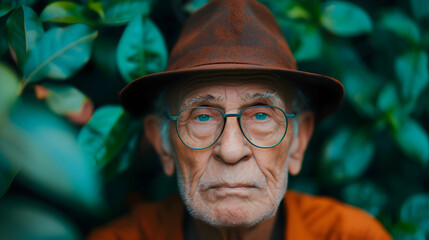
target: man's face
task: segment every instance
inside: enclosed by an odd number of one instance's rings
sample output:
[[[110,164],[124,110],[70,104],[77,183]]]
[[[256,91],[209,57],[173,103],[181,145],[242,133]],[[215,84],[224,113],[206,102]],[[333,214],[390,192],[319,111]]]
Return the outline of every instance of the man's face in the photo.
[[[222,135],[211,147],[200,150],[191,149],[183,144],[177,134],[174,123],[172,121],[169,135],[174,153],[176,164],[181,195],[192,215],[212,225],[221,226],[252,226],[274,215],[286,191],[287,185],[289,162],[289,155],[296,148],[293,122],[289,119],[289,126],[285,137],[277,146],[265,149],[254,146],[246,140],[241,131],[236,117],[228,117]],[[179,105],[172,113],[176,114],[181,109],[187,107],[208,106],[220,109],[225,113],[238,113],[246,107],[258,105],[271,105],[281,108],[287,113],[292,113],[292,108],[293,91],[273,81],[223,79],[225,81],[206,81],[192,81],[176,93]]]
[[[235,117],[231,117],[226,121],[224,130],[221,136],[213,146],[202,150],[196,150],[186,147],[180,140],[174,127],[171,128],[170,135],[178,166],[179,181],[183,197],[192,215],[213,225],[233,226],[240,225],[254,225],[259,222],[274,215],[286,190],[288,173],[288,155],[294,131],[291,123],[284,140],[278,145],[272,148],[265,149],[256,147],[249,143],[242,134],[239,124]],[[255,81],[232,81],[212,82],[195,82],[186,86],[193,86],[181,91],[180,96],[181,107],[209,106],[219,108],[225,113],[238,113],[246,107],[257,105],[272,105],[282,108],[287,113],[291,113],[291,93],[281,89],[274,81],[267,83]],[[273,96],[271,98],[264,98],[260,96]],[[259,96],[255,98],[251,96]]]

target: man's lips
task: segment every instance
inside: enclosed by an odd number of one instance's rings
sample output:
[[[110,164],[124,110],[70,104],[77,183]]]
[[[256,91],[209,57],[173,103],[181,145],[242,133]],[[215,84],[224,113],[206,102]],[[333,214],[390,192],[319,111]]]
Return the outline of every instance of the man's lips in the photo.
[[[212,188],[255,188],[256,186],[249,184],[218,184],[220,185],[216,185],[209,187]]]
[[[209,187],[206,191],[207,193],[214,194],[213,196],[220,197],[220,198],[227,197],[241,197],[239,198],[247,197],[254,191],[257,189],[255,185],[249,184],[217,184]]]
[[[228,189],[235,190],[233,189],[238,190],[243,189],[243,190],[247,189],[256,188],[258,187],[254,184],[244,183],[224,183],[220,184],[214,184],[207,187],[203,190],[219,190],[223,189],[228,190]]]

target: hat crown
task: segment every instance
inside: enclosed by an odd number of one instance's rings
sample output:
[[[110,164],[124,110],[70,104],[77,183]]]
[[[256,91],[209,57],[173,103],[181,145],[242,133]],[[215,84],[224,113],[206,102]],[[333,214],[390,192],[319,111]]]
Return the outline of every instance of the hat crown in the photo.
[[[226,63],[231,64],[248,64],[268,67],[288,69],[296,69],[296,63],[279,26],[271,12],[263,5],[255,0],[212,0],[203,7],[191,15],[186,23],[179,39],[172,51],[169,59],[168,70],[174,70],[187,69],[199,66],[211,64],[222,64]]]
[[[137,116],[153,111],[149,103],[164,89],[173,84],[183,83],[183,80],[196,75],[205,74],[238,74],[251,73],[276,74],[283,81],[291,82],[305,94],[318,122],[338,108],[342,102],[344,91],[342,84],[336,80],[327,76],[296,70],[296,63],[279,26],[274,17],[266,7],[255,0],[212,0],[189,17],[179,39],[171,53],[167,71],[143,76],[129,84],[122,90],[120,100],[125,109]]]

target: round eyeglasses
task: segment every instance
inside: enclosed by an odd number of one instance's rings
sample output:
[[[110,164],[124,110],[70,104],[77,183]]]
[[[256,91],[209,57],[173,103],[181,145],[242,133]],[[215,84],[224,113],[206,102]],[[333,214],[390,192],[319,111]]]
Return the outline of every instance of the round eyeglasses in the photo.
[[[221,110],[216,108],[203,106],[186,108],[180,111],[177,116],[168,116],[169,120],[176,120],[176,130],[180,140],[188,147],[194,149],[204,149],[213,145],[220,137],[224,129],[227,117],[236,117],[240,127],[241,131],[246,139],[253,145],[260,148],[269,148],[274,147],[282,141],[286,134],[288,123],[288,119],[295,117],[295,114],[287,114],[280,108],[273,106],[264,106],[252,106],[244,109],[238,114],[224,114]]]

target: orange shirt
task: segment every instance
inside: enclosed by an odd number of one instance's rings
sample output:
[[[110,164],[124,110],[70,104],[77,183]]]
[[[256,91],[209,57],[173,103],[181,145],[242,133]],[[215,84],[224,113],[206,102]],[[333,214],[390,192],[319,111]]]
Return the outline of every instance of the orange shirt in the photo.
[[[352,207],[326,197],[316,197],[288,190],[283,202],[285,211],[285,239],[292,240],[352,240],[356,239],[384,240],[388,240],[392,239],[380,223],[369,214],[357,208]],[[184,240],[184,234],[182,229],[185,209],[183,202],[178,195],[173,195],[162,202],[154,203],[145,203],[138,205],[130,215],[115,221],[103,228],[95,230],[89,237],[88,240],[147,240],[145,239],[164,240],[171,239],[180,240]]]

